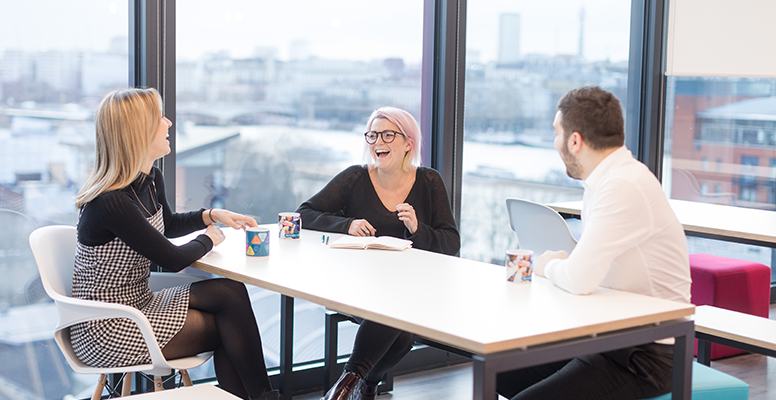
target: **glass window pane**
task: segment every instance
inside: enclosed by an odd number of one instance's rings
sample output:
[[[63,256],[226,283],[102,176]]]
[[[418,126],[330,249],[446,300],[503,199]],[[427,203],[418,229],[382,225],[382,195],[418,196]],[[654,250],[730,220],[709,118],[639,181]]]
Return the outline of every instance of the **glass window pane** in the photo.
[[[776,83],[776,79],[701,77],[686,77],[670,76],[667,80],[665,151],[663,158],[663,185],[670,198],[740,207],[776,210]],[[771,264],[771,249],[760,247],[688,237],[689,253],[709,253]],[[704,160],[715,160],[714,168],[704,168]],[[713,193],[704,193],[703,187],[714,187]]]
[[[388,105],[403,108],[420,118],[423,2],[411,0],[362,2],[357,0],[283,2],[227,1],[217,2],[197,0],[177,3],[177,118],[176,203],[179,210],[220,207],[254,216],[261,223],[276,223],[278,212],[293,211],[345,167],[360,163],[366,119],[375,108]],[[294,359],[295,363],[323,358],[323,307],[296,300]],[[250,292],[264,342],[267,366],[277,366],[279,353],[278,295],[254,287]],[[343,324],[339,339],[352,341],[352,329]],[[349,351],[350,343],[341,343],[340,353]],[[375,25],[393,27],[386,30]]]
[[[60,1],[49,0],[29,2],[1,2],[0,7],[0,144],[0,255],[0,358],[0,393],[26,398],[89,398],[97,381],[97,376],[77,374],[70,369],[53,340],[52,333],[57,321],[57,310],[43,290],[27,238],[36,227],[55,224],[75,225],[77,217],[73,198],[91,170],[94,157],[94,113],[102,96],[112,89],[128,86],[128,5],[126,0],[110,1],[86,0]]]
[[[543,1],[514,1],[482,0],[467,3],[467,39],[464,131],[462,209],[461,213],[462,257],[503,264],[505,250],[517,246],[517,239],[510,229],[505,202],[506,197],[516,197],[543,203],[582,200],[582,185],[566,175],[565,167],[553,145],[554,134],[552,124],[559,98],[574,87],[597,85],[614,93],[626,109],[627,78],[630,24],[630,0],[600,0],[581,3],[561,0]]]

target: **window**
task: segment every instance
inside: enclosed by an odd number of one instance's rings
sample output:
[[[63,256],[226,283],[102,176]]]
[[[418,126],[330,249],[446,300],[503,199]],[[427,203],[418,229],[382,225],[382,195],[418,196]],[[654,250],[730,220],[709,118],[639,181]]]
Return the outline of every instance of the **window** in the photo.
[[[461,256],[498,264],[503,264],[504,251],[517,245],[514,233],[510,231],[504,198],[517,197],[542,203],[581,200],[583,189],[580,182],[567,177],[565,167],[553,145],[554,134],[552,124],[559,98],[571,89],[586,85],[598,85],[614,93],[626,107],[630,26],[630,1],[587,1],[583,5],[561,1],[525,2],[504,2],[490,0],[468,2],[467,7],[467,43],[464,118],[463,173],[460,227],[462,239]]]
[[[177,2],[177,113],[176,196],[178,210],[218,207],[252,215],[261,223],[277,223],[278,212],[293,211],[347,166],[361,163],[364,127],[369,114],[378,107],[388,105],[406,109],[420,121],[422,44],[423,40],[423,2],[409,0],[366,2],[340,1],[262,2],[230,0],[226,2],[190,1]],[[323,358],[323,307],[297,300],[295,310],[294,363],[300,363]],[[279,364],[279,294],[249,287],[263,340],[268,368]],[[342,323],[340,353],[348,353],[356,326]]]
[[[3,392],[26,398],[82,398],[91,396],[96,379],[78,374],[70,369],[53,340],[53,335],[45,335],[30,339],[30,333],[54,329],[56,323],[56,310],[43,290],[27,238],[36,227],[55,224],[75,225],[77,217],[73,198],[91,170],[94,157],[94,113],[101,98],[110,90],[128,86],[128,3],[124,0],[99,2],[76,0],[67,2],[3,2],[0,6],[0,93],[0,223],[3,227],[0,237],[0,323],[0,383]]]
[[[776,209],[776,205],[767,200],[767,188],[773,186],[775,177],[763,167],[759,167],[759,158],[770,159],[776,157],[776,146],[772,144],[770,133],[776,126],[776,79],[690,77],[673,77],[668,78],[668,92],[674,95],[668,99],[666,107],[673,110],[666,122],[666,131],[672,135],[664,155],[664,185],[672,198],[697,201],[709,201],[731,205],[769,209]],[[730,187],[731,195],[724,199],[712,196],[707,200],[698,200],[687,182],[688,178],[698,180],[713,180]],[[716,158],[716,167],[714,173],[703,167],[705,159]],[[701,135],[697,138],[692,131],[700,126]]]
[[[671,198],[770,210],[776,210],[776,196],[774,192],[776,177],[769,168],[760,165],[760,159],[769,160],[776,158],[776,149],[771,134],[776,128],[776,79],[669,76],[667,80],[667,96],[666,111],[666,144],[663,159],[663,186]],[[690,253],[710,253],[771,264],[771,251],[763,251],[758,247],[690,237],[688,243]],[[696,195],[688,182],[701,180],[714,183],[714,193],[705,197]],[[703,159],[716,159],[716,166],[713,171],[702,168]],[[697,129],[702,133],[696,136]]]

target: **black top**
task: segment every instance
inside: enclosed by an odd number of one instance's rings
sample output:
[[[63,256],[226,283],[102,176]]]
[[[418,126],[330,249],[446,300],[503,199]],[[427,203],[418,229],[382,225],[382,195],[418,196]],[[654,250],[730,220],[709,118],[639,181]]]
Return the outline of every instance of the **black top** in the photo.
[[[347,233],[351,222],[355,219],[365,219],[375,228],[377,236],[391,236],[412,240],[415,248],[451,255],[457,254],[460,247],[460,238],[452,213],[444,184],[438,172],[432,169],[421,167],[417,168],[415,181],[405,201],[414,207],[418,221],[418,228],[414,235],[410,235],[409,231],[398,217],[398,213],[389,211],[383,204],[377,195],[366,166],[356,165],[348,168],[333,178],[322,190],[300,205],[297,211],[301,216],[303,228],[340,233]]]
[[[179,271],[188,266],[211,250],[213,246],[212,240],[203,234],[186,244],[179,246],[174,245],[167,239],[182,236],[197,230],[206,228],[202,218],[203,209],[186,213],[172,213],[166,197],[164,181],[161,171],[153,166],[149,176],[142,172],[140,177],[125,188],[106,192],[83,206],[77,229],[79,243],[88,246],[99,246],[118,238],[135,251],[167,270]],[[149,213],[154,213],[163,206],[164,234],[156,230],[147,220]]]

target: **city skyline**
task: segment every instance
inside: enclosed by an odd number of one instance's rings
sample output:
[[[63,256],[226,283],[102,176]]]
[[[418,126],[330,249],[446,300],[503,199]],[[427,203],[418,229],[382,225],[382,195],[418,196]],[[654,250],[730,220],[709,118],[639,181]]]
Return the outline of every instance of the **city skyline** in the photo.
[[[280,2],[245,2],[230,0],[217,5],[203,0],[192,0],[177,3],[177,58],[183,60],[197,59],[208,53],[227,51],[232,58],[250,58],[257,49],[272,47],[278,50],[278,58],[287,61],[292,44],[301,40],[309,43],[311,55],[328,59],[369,60],[399,57],[411,64],[420,63],[422,54],[422,3],[415,0],[402,0],[387,2],[385,7],[353,0],[343,0],[335,4],[315,2],[305,4],[306,13],[292,13],[300,5]],[[498,23],[501,13],[516,13],[521,15],[521,54],[576,55],[579,50],[579,11],[585,7],[585,57],[589,60],[626,61],[628,56],[630,13],[630,2],[626,0],[571,1],[557,0],[534,2],[523,0],[482,0],[467,4],[467,49],[484,63],[498,60]],[[73,2],[40,0],[33,2],[15,2],[5,5],[11,10],[0,17],[0,37],[14,37],[13,41],[0,41],[0,53],[8,49],[106,51],[110,48],[109,37],[127,36],[128,14],[127,1],[79,0],[83,7],[76,5],[75,10],[93,10],[90,14],[74,14]],[[39,24],[23,23],[17,15],[36,14]],[[94,35],[95,25],[105,35]],[[39,13],[41,7],[52,12]],[[374,29],[383,23],[386,29]],[[80,28],[88,23],[89,31]],[[278,17],[292,14],[294,18]]]

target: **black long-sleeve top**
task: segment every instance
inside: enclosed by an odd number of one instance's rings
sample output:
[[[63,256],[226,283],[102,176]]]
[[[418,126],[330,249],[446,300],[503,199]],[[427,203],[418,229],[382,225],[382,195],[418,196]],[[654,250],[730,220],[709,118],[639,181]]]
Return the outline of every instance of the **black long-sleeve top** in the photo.
[[[185,235],[206,227],[202,217],[203,209],[185,213],[173,213],[166,198],[165,187],[162,172],[153,166],[149,175],[143,174],[128,186],[124,188],[104,193],[83,206],[77,229],[78,240],[82,245],[95,246],[105,244],[118,237],[132,249],[168,271],[179,271],[188,266],[211,250],[213,246],[211,239],[203,233],[187,244],[179,246],[173,244],[167,239]],[[156,230],[146,219],[160,207],[159,206],[163,206],[164,234]]]
[[[396,212],[389,211],[383,204],[376,192],[366,166],[356,165],[348,168],[333,178],[322,190],[300,205],[297,211],[301,216],[303,228],[340,233],[347,233],[351,222],[355,219],[366,219],[376,230],[376,235],[397,237],[412,240],[415,248],[451,255],[457,254],[460,248],[460,238],[452,213],[444,184],[438,172],[429,168],[421,167],[417,168],[415,181],[405,201],[414,207],[418,221],[418,229],[412,236]]]

